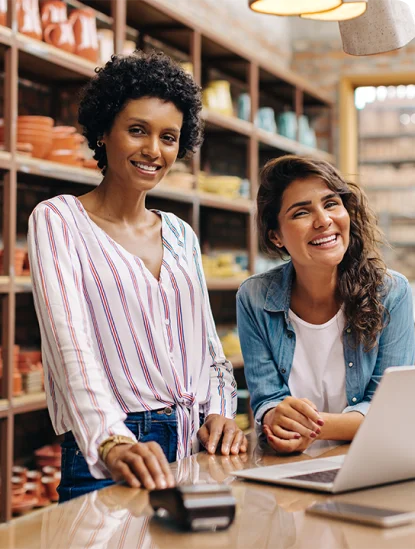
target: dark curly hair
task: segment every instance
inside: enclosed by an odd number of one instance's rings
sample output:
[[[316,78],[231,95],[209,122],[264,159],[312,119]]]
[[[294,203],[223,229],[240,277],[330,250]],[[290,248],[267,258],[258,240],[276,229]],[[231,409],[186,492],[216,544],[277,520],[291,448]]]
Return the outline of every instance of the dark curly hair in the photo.
[[[268,255],[285,259],[288,255],[286,248],[278,248],[271,240],[272,233],[278,229],[278,218],[284,191],[294,180],[318,177],[326,183],[328,188],[339,195],[350,217],[350,244],[339,266],[337,288],[337,300],[343,304],[346,319],[354,330],[356,342],[362,343],[366,352],[376,347],[377,335],[387,323],[389,317],[381,299],[385,292],[387,271],[386,266],[380,255],[379,246],[385,241],[378,227],[375,216],[370,208],[365,194],[359,186],[350,182],[346,182],[338,171],[326,161],[290,155],[286,155],[269,161],[263,168],[260,176],[261,180],[257,198],[257,224],[261,247]]]
[[[103,68],[96,68],[96,76],[90,80],[82,90],[78,116],[78,121],[83,127],[83,134],[87,139],[89,147],[94,151],[94,157],[98,162],[98,167],[105,173],[107,162],[105,146],[98,147],[96,142],[112,129],[115,118],[129,100],[145,97],[153,97],[172,102],[183,115],[183,123],[180,136],[178,158],[182,158],[196,151],[202,141],[202,122],[200,114],[202,109],[201,90],[190,75],[177,63],[163,53],[154,51],[147,54],[138,50],[129,56],[113,55]]]

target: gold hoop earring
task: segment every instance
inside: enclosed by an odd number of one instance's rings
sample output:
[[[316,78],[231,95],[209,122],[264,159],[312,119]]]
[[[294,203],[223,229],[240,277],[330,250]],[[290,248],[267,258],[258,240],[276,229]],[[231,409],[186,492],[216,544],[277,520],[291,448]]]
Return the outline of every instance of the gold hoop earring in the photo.
[[[97,147],[101,147],[100,148],[104,146],[104,142],[100,140],[98,140],[97,143]]]

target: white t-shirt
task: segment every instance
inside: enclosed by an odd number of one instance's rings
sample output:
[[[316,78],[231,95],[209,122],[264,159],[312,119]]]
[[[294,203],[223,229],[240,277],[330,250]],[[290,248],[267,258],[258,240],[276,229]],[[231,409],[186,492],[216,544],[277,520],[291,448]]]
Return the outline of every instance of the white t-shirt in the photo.
[[[299,318],[293,311],[289,309],[289,318],[294,328],[296,335],[296,344],[292,366],[289,378],[289,388],[292,396],[299,398],[307,398],[315,404],[319,412],[341,413],[347,405],[346,392],[346,371],[343,349],[343,343],[342,334],[346,324],[343,310],[341,308],[336,316],[324,324],[316,325],[308,323]]]

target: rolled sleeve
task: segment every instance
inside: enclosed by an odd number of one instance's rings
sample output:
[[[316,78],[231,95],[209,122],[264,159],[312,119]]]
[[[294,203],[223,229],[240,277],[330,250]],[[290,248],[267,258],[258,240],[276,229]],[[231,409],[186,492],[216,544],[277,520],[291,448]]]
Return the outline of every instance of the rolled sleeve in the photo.
[[[266,339],[266,335],[257,320],[253,308],[255,297],[250,294],[244,284],[237,293],[237,314],[238,328],[244,361],[244,372],[251,398],[251,402],[256,424],[259,429],[264,413],[276,406],[290,394],[289,388],[285,383],[274,361],[271,350]]]
[[[70,419],[70,424],[54,426],[58,432],[72,431],[92,474],[96,478],[105,478],[109,475],[98,454],[98,446],[107,438],[114,435],[125,435],[135,440],[134,436],[124,424],[126,414],[115,399],[110,387],[101,362],[93,347],[92,329],[86,301],[82,289],[82,271],[71,233],[64,219],[52,209],[45,205],[39,205],[29,219],[28,245],[34,301],[42,338],[42,349],[49,387],[54,389],[48,393],[48,405],[52,418],[57,404],[55,393],[59,393]]]

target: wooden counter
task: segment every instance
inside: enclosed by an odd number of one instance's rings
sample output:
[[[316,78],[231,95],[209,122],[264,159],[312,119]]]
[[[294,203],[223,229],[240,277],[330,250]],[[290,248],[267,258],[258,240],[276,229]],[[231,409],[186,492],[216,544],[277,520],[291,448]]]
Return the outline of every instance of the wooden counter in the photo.
[[[306,515],[304,510],[313,503],[327,499],[327,495],[236,480],[231,473],[238,469],[316,457],[343,454],[347,449],[347,445],[328,448],[310,447],[310,454],[288,458],[277,458],[255,444],[248,455],[232,457],[212,456],[201,453],[172,465],[178,482],[205,483],[219,482],[231,485],[238,503],[236,520],[228,530],[215,533],[184,533],[168,528],[152,515],[147,492],[120,486],[111,487],[79,498],[60,506],[56,506],[16,519],[0,528],[0,549],[142,549],[375,549],[407,549],[415,547],[415,524],[386,530],[357,524]],[[415,480],[382,487],[335,496],[336,500],[415,511]]]

